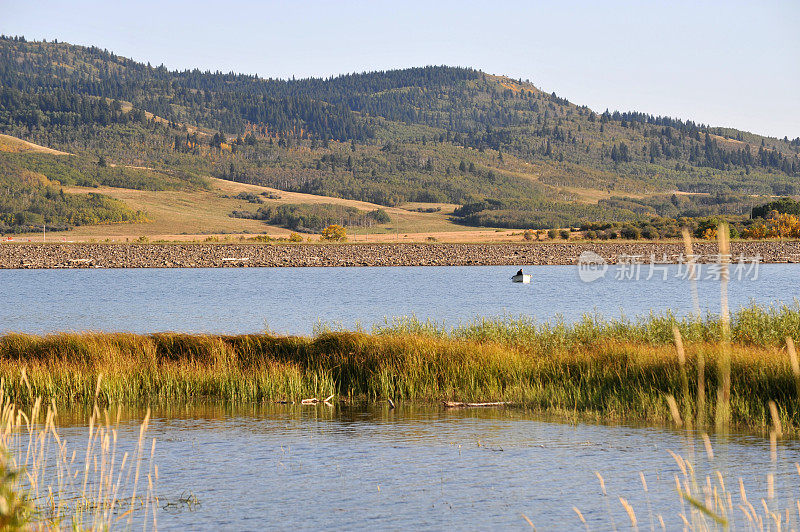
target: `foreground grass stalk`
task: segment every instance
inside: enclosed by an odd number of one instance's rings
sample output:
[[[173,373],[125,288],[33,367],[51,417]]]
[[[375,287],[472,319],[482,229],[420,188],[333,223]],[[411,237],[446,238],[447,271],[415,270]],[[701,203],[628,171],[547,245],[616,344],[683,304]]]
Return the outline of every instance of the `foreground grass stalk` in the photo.
[[[719,398],[716,413],[716,422],[718,430],[727,427],[731,421],[731,368],[730,345],[731,334],[730,323],[730,315],[728,303],[728,290],[730,251],[729,240],[729,229],[727,224],[720,223],[717,233],[718,237],[721,298],[721,311],[720,320],[722,336],[720,344],[721,353],[720,361],[721,384],[718,390]]]
[[[0,473],[5,473],[0,480],[0,529],[55,530],[69,528],[77,530],[110,530],[120,519],[120,515],[129,517],[128,528],[132,528],[134,512],[144,531],[150,522],[156,528],[155,506],[150,510],[152,522],[145,511],[144,520],[138,510],[143,506],[148,507],[155,496],[156,484],[150,480],[144,493],[136,497],[138,482],[121,484],[119,480],[129,474],[132,466],[127,461],[127,453],[118,461],[117,441],[119,426],[119,415],[113,424],[107,411],[102,411],[95,405],[90,416],[85,453],[82,457],[62,440],[56,424],[57,412],[53,404],[44,409],[42,399],[37,396],[29,409],[18,408],[0,388]],[[142,431],[134,452],[139,456],[146,442]],[[130,499],[120,497],[130,491],[134,494]],[[152,468],[153,452],[150,458]]]
[[[684,409],[684,417],[687,429],[692,427],[692,401],[689,390],[688,376],[686,370],[686,357],[682,339],[680,332],[676,326],[673,331],[678,358],[682,392],[682,398]]]

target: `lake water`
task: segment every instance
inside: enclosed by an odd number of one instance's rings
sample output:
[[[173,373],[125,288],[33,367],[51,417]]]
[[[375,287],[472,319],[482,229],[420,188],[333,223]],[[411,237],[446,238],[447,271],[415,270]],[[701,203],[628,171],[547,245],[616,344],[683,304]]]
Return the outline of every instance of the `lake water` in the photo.
[[[442,530],[527,528],[523,513],[541,530],[577,530],[583,527],[572,507],[579,508],[592,530],[629,529],[630,522],[618,498],[623,496],[633,507],[642,530],[649,530],[661,514],[669,531],[681,528],[680,512],[687,513],[675,490],[675,474],[684,479],[669,451],[693,458],[699,484],[720,470],[733,497],[734,509],[739,502],[738,479],[742,477],[749,500],[761,510],[761,498],[767,497],[767,473],[774,473],[776,500],[768,502],[772,510],[790,505],[795,526],[797,522],[796,506],[798,479],[794,463],[800,459],[800,441],[780,441],[778,465],[771,465],[769,442],[755,436],[710,437],[716,455],[709,461],[700,437],[666,429],[551,422],[518,409],[448,410],[442,408],[400,405],[395,411],[383,405],[364,407],[272,405],[233,409],[211,405],[155,411],[148,435],[156,438],[155,461],[160,471],[156,492],[162,502],[157,524],[161,530],[318,530],[387,529]],[[81,453],[85,445],[85,427],[73,426],[60,431]],[[135,440],[139,433],[134,421],[122,425],[120,448]],[[199,504],[189,507],[174,502],[192,494]],[[737,508],[733,530],[747,524]],[[604,497],[595,471],[603,475],[608,495]],[[644,473],[649,491],[643,489],[639,472]]]
[[[574,506],[582,512],[592,530],[628,529],[630,522],[618,497],[629,500],[643,530],[662,515],[668,530],[681,528],[680,513],[687,511],[674,489],[677,467],[668,450],[687,455],[693,447],[699,482],[721,470],[729,489],[738,493],[738,477],[744,480],[750,500],[758,507],[767,493],[767,473],[775,473],[777,493],[783,505],[798,497],[795,462],[800,461],[800,441],[780,441],[778,466],[770,462],[769,442],[758,436],[737,435],[711,438],[717,455],[709,462],[699,437],[659,428],[564,423],[537,417],[520,409],[460,410],[404,405],[392,411],[382,404],[368,407],[273,405],[232,408],[216,405],[194,405],[155,411],[149,434],[157,439],[155,459],[160,471],[157,492],[165,508],[159,513],[159,528],[167,530],[462,529],[526,529],[523,513],[541,530],[581,529]],[[542,321],[558,317],[571,321],[588,312],[629,317],[670,310],[682,315],[692,310],[691,288],[676,265],[649,279],[646,267],[638,280],[617,278],[612,274],[590,283],[580,281],[575,266],[527,267],[534,279],[531,285],[512,284],[509,279],[517,267],[455,267],[83,270],[0,270],[0,330],[39,333],[70,330],[219,332],[232,333],[263,331],[308,334],[319,321],[369,326],[387,317],[411,315],[452,325],[481,316],[528,315]],[[800,265],[765,265],[757,273],[730,282],[730,306],[795,302]],[[719,281],[703,278],[698,287],[704,311],[719,312]],[[141,412],[131,412],[121,431],[121,448],[136,440]],[[85,446],[86,426],[78,421],[61,432],[78,450]],[[198,505],[174,504],[189,493],[197,497]],[[603,496],[595,471],[604,477],[608,495]],[[643,491],[639,473],[644,472],[649,490]],[[734,529],[746,523],[739,512]]]
[[[85,330],[146,332],[169,331],[223,333],[259,332],[268,329],[280,333],[309,334],[320,321],[352,328],[359,323],[367,328],[390,317],[414,315],[451,325],[483,316],[526,315],[544,321],[560,316],[573,321],[585,313],[597,312],[607,317],[636,316],[670,309],[681,315],[692,311],[689,282],[681,278],[679,266],[668,266],[666,280],[659,271],[648,280],[649,268],[644,265],[638,279],[616,279],[619,273],[610,268],[605,277],[590,283],[581,281],[575,266],[542,266],[525,268],[534,277],[530,285],[510,283],[510,278],[518,267],[445,267],[150,269],[0,270],[0,330],[36,333]],[[791,304],[800,294],[797,281],[800,264],[761,265],[754,280],[752,272],[730,282],[730,302],[733,309],[754,302],[765,304],[780,302]],[[705,310],[719,313],[719,285],[706,266],[699,283],[700,299]]]

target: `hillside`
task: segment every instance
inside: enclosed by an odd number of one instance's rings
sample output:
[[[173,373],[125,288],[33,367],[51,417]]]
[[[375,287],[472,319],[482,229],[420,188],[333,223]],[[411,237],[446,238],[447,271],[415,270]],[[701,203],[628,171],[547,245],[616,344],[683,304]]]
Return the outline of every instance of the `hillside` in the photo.
[[[460,205],[452,220],[463,225],[526,228],[543,228],[595,221],[748,213],[751,207],[775,195],[800,195],[800,139],[779,139],[633,112],[598,112],[541,91],[531,84],[466,68],[432,67],[348,75],[325,79],[280,80],[218,72],[178,71],[142,64],[99,49],[5,37],[0,40],[0,132],[71,156],[12,148],[0,138],[0,160],[7,179],[18,180],[31,172],[49,181],[40,190],[55,186],[109,187],[147,191],[203,192],[211,177],[292,192],[355,200],[385,207],[400,207],[410,202]],[[0,202],[0,215],[8,230],[24,230],[26,211],[54,224],[39,206]],[[91,223],[121,220],[100,216]]]

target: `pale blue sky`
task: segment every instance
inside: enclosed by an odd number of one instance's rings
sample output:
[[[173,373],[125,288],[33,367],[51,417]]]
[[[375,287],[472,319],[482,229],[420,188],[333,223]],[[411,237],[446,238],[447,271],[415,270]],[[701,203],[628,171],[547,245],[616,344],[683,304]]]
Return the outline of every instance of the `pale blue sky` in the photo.
[[[397,1],[270,1],[240,0],[194,1],[0,0],[0,33],[98,46],[140,60],[175,68],[194,68],[255,73],[265,77],[302,77],[435,64],[468,66],[532,81],[541,88],[597,110],[633,110],[678,117],[714,125],[731,126],[773,136],[800,137],[800,1],[690,1],[668,2],[624,1],[549,2]]]

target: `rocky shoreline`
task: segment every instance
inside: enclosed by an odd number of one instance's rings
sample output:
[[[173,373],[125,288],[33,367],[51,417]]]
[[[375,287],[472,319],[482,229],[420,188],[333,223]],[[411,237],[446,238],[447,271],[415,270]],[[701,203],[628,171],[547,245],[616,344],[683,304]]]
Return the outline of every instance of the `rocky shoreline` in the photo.
[[[26,244],[0,243],[0,269],[25,268],[33,269],[70,268],[279,267],[500,265],[574,265],[583,251],[592,251],[610,263],[635,260],[648,263],[653,255],[658,262],[679,262],[683,260],[683,243],[552,243],[491,244],[297,244],[129,244]],[[747,261],[756,258],[765,263],[785,263],[800,262],[800,241],[740,242],[731,243],[733,261],[743,256]],[[697,242],[694,248],[700,262],[716,262],[717,246],[712,242]]]

